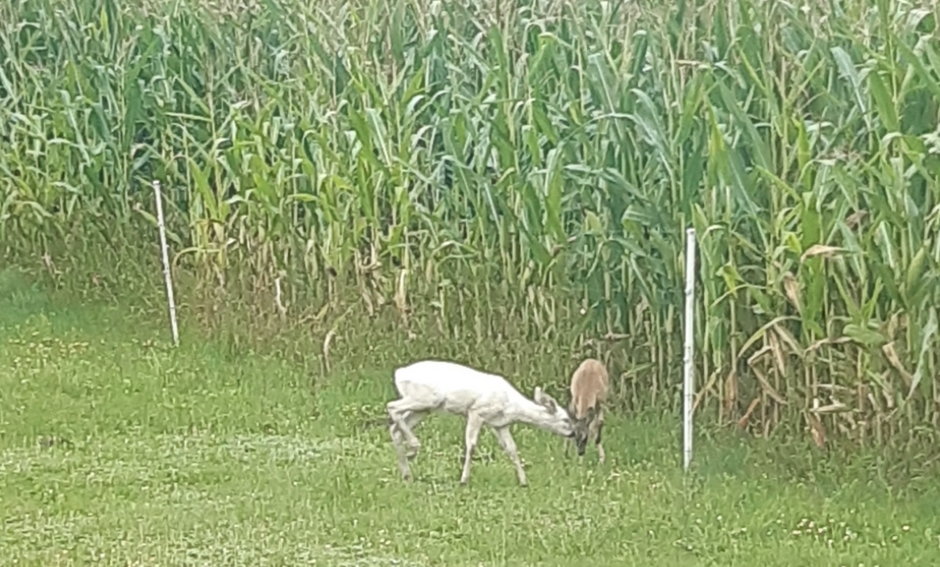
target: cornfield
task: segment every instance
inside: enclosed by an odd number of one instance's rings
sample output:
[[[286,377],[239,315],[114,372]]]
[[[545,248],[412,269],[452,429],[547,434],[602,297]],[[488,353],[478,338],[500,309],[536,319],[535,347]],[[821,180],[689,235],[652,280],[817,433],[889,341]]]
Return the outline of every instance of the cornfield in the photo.
[[[213,1],[24,0],[0,5],[0,240],[6,249],[48,249],[78,233],[133,240],[134,225],[153,222],[151,180],[160,179],[168,196],[170,239],[200,280],[220,285],[240,273],[277,286],[288,306],[305,293],[325,304],[351,293],[370,312],[392,309],[406,328],[423,312],[443,337],[518,336],[577,347],[589,339],[640,384],[648,402],[675,397],[681,351],[684,227],[695,226],[700,242],[697,323],[698,409],[765,435],[780,423],[864,439],[940,427],[938,322],[940,246],[940,7],[897,0],[808,2],[683,0],[673,2],[581,0]]]

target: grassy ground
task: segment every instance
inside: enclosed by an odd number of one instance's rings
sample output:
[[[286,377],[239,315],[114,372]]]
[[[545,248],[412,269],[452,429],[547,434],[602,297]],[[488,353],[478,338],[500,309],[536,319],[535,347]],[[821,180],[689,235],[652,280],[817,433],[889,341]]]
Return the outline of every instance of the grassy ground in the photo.
[[[563,459],[560,443],[540,432],[517,427],[516,436],[531,485],[521,489],[491,434],[484,435],[469,487],[458,487],[463,422],[445,417],[428,419],[420,429],[424,450],[414,465],[418,480],[410,486],[399,481],[386,429],[368,422],[390,396],[390,368],[322,376],[275,358],[254,354],[233,357],[222,348],[187,335],[179,351],[166,348],[163,325],[110,305],[66,305],[7,273],[0,277],[0,563],[31,565],[577,565],[584,556],[597,565],[689,566],[694,565],[934,565],[940,561],[939,483],[917,475],[891,480],[875,456],[837,466],[801,445],[770,446],[721,436],[699,440],[695,475],[687,481],[678,473],[675,428],[654,416],[610,416],[607,436],[608,464],[597,466],[591,452],[584,463]],[[422,353],[403,354],[402,363]]]

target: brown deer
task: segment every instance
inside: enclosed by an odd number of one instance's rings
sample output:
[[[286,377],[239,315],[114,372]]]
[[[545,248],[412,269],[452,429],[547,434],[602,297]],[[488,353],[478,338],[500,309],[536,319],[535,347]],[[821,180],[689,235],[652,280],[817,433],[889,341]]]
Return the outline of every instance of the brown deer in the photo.
[[[572,440],[580,457],[584,455],[588,441],[592,438],[598,451],[598,458],[602,464],[605,460],[605,453],[601,442],[603,423],[603,404],[606,400],[609,383],[608,371],[603,363],[596,359],[588,358],[581,363],[572,375],[570,387],[571,397],[569,412],[575,423],[575,433]],[[569,451],[569,447],[566,443],[566,456]]]

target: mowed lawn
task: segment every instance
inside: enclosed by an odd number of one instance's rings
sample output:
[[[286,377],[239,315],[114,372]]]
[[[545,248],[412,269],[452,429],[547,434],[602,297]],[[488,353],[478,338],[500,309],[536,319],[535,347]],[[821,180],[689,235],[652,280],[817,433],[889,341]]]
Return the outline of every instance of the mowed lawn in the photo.
[[[413,467],[418,479],[410,485],[400,481],[381,411],[391,392],[391,367],[349,372],[340,362],[331,376],[270,356],[247,353],[234,356],[219,345],[203,343],[187,332],[179,350],[168,349],[163,319],[147,317],[109,304],[66,304],[6,273],[0,285],[0,565],[52,565],[638,565],[649,566],[940,565],[940,481],[935,478],[888,479],[875,465],[837,466],[799,442],[777,447],[701,430],[694,475],[686,479],[679,470],[678,431],[669,419],[609,414],[606,432],[607,464],[597,465],[593,451],[582,461],[565,459],[560,441],[520,425],[514,431],[531,485],[522,489],[491,433],[483,434],[468,488],[458,486],[463,446],[463,421],[445,416],[429,418],[417,429],[424,446]],[[403,353],[402,362],[422,356],[422,352]]]

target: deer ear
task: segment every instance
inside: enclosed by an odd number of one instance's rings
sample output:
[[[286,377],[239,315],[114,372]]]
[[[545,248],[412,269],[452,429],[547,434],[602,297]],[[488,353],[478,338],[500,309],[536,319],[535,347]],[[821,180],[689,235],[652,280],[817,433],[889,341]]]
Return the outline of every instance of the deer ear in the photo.
[[[535,402],[544,406],[549,412],[555,413],[555,411],[558,407],[558,402],[556,402],[554,398],[543,392],[541,388],[536,389],[536,395]]]
[[[536,386],[534,390],[534,393],[533,398],[537,403],[542,404],[543,402],[543,395],[544,395],[542,390],[540,386]]]

